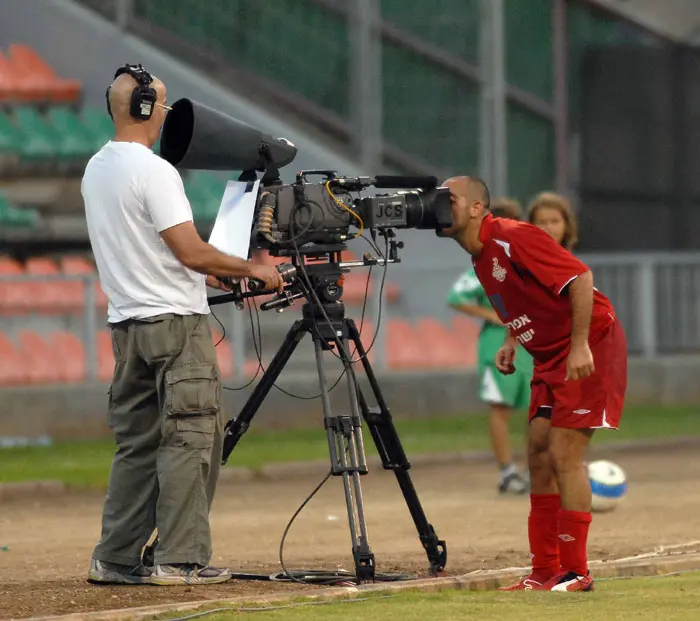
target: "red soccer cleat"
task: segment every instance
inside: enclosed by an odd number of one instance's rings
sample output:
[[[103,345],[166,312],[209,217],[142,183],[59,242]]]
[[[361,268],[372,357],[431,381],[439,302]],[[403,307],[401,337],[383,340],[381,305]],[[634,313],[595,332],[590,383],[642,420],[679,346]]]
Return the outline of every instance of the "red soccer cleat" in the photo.
[[[589,571],[585,576],[577,574],[573,571],[569,571],[553,577],[542,585],[542,590],[546,590],[562,592],[589,591],[594,591],[594,581]]]
[[[512,585],[500,587],[497,589],[500,591],[510,591],[533,590],[543,590],[544,586],[544,582],[534,579],[531,574],[522,578]]]

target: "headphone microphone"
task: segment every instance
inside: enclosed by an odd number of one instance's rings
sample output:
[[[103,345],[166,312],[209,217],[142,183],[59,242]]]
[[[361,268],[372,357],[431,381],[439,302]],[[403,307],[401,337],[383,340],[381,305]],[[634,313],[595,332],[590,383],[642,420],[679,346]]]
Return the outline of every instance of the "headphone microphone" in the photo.
[[[154,110],[157,98],[157,94],[154,88],[150,86],[153,81],[153,77],[144,68],[141,64],[135,65],[126,64],[115,71],[114,80],[123,74],[127,74],[134,78],[138,84],[134,89],[131,94],[129,111],[131,116],[138,120],[145,121],[150,119]],[[106,100],[107,110],[111,118],[113,118],[109,101],[110,85],[105,92]]]

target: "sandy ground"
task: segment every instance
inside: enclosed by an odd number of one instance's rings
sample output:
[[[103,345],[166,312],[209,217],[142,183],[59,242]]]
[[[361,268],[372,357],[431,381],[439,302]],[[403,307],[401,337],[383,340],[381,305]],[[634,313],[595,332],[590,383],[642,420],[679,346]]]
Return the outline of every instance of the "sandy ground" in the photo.
[[[94,494],[71,494],[58,497],[7,502],[0,509],[0,547],[8,546],[10,551],[0,551],[0,619],[21,618],[162,603],[271,593],[300,587],[281,583],[236,580],[222,585],[203,587],[94,587],[84,581],[91,551],[99,535],[102,496]],[[447,575],[461,574],[474,569],[528,565],[526,520],[529,502],[523,497],[501,498],[495,491],[495,469],[487,464],[460,464],[456,466],[414,467],[411,474],[429,519],[448,546]],[[589,544],[589,559],[607,559],[623,557],[700,539],[696,521],[700,511],[700,456],[695,449],[653,450],[642,454],[607,454],[627,471],[630,487],[627,499],[616,511],[594,517]],[[325,473],[320,469],[318,476],[289,481],[230,483],[221,486],[212,515],[215,563],[243,572],[279,572],[278,551],[281,535],[291,515]],[[370,544],[376,558],[377,572],[404,572],[427,575],[428,563],[393,474],[376,469],[362,479]],[[284,561],[289,569],[353,569],[349,531],[341,479],[332,478],[300,515],[287,538]]]

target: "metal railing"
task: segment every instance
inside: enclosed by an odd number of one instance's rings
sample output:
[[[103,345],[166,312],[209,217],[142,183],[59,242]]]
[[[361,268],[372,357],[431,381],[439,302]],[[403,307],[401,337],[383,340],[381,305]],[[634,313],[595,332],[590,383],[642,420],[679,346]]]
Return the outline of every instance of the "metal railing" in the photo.
[[[653,254],[587,255],[581,257],[593,270],[596,287],[610,298],[626,331],[630,354],[651,358],[658,355],[700,353],[700,253]],[[24,301],[11,314],[8,306],[7,287],[15,283],[84,282],[84,311],[66,311],[65,317],[72,316],[68,330],[80,336],[85,350],[86,380],[98,380],[98,357],[97,334],[100,326],[107,327],[105,312],[95,303],[99,284],[97,276],[81,276],[0,276],[0,331],[11,339],[22,329],[34,327],[39,330],[66,329],[67,321],[54,310]],[[383,299],[381,325],[374,347],[375,365],[378,369],[387,369],[387,349],[386,338],[387,322],[392,318],[416,319],[426,316],[432,316],[448,321],[451,314],[444,301],[447,291],[460,271],[453,266],[426,265],[415,268],[405,265],[393,280],[402,286],[401,301],[393,304]],[[228,305],[228,309],[216,308],[217,317],[222,321],[232,344],[232,364],[235,376],[243,377],[246,360],[256,356],[249,334],[250,328],[248,315]],[[279,345],[271,341],[281,338],[288,324],[298,315],[299,309],[297,305],[287,311],[284,317],[270,313],[260,313],[263,331],[269,335],[269,345]],[[375,276],[373,297],[368,302],[367,320],[376,327],[379,283]],[[358,320],[354,309],[347,314]]]

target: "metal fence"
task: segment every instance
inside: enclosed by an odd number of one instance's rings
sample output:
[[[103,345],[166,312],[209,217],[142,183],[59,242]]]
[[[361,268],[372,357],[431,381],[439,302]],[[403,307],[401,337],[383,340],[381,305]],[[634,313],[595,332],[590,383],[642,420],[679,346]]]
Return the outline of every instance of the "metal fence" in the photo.
[[[700,253],[589,255],[580,257],[593,269],[596,287],[610,298],[627,333],[630,354],[648,357],[700,353]],[[98,380],[98,362],[97,331],[107,327],[104,310],[97,307],[94,301],[99,283],[96,276],[74,277],[42,276],[0,276],[0,331],[11,340],[22,330],[28,327],[47,332],[57,327],[71,331],[82,339],[86,358],[87,381]],[[404,267],[397,282],[414,284],[402,287],[401,302],[393,304],[382,300],[382,321],[374,347],[375,366],[380,369],[387,368],[386,327],[389,320],[399,318],[411,321],[427,316],[448,320],[449,314],[444,301],[446,294],[459,271],[453,266],[433,266],[419,268]],[[42,312],[8,315],[3,293],[8,285],[16,283],[39,283],[59,280],[65,282],[78,280],[85,282],[84,313],[69,319],[54,312]],[[235,376],[243,377],[246,360],[256,358],[250,335],[250,321],[247,314],[228,305],[215,310],[233,344],[231,365]],[[269,352],[280,345],[285,329],[298,315],[300,307],[294,306],[282,317],[274,313],[260,313]],[[376,296],[368,301],[366,318],[375,325],[379,301]],[[311,349],[307,352],[302,348],[299,355],[312,357]]]

